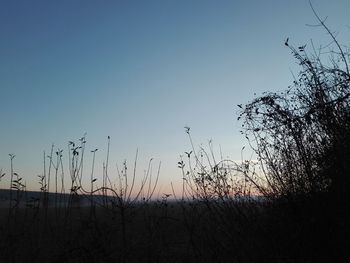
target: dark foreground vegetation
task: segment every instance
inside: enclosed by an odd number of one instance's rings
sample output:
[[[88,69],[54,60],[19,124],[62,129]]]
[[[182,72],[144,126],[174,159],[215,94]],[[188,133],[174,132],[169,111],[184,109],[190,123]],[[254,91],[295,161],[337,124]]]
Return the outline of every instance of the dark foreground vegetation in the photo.
[[[318,199],[314,201],[289,203],[276,203],[251,201],[218,203],[214,202],[175,202],[163,201],[140,204],[128,208],[123,216],[120,210],[99,208],[91,211],[91,207],[63,209],[51,209],[39,211],[21,208],[7,220],[8,209],[1,211],[1,219],[0,262],[7,262],[326,262],[341,262],[346,252],[344,243],[346,235],[343,231],[344,221],[343,211],[335,209],[330,213],[331,204],[327,207]]]
[[[11,189],[9,206],[0,213],[0,262],[330,262],[346,262],[348,257],[349,226],[348,201],[350,170],[350,92],[349,53],[337,40],[321,19],[315,14],[320,24],[329,35],[332,42],[325,48],[313,48],[311,54],[306,52],[306,46],[294,47],[286,40],[286,44],[302,69],[294,82],[287,90],[280,93],[266,93],[241,108],[242,132],[247,138],[258,160],[243,160],[240,164],[214,156],[211,143],[208,150],[202,149],[197,150],[192,141],[189,127],[185,127],[192,146],[179,160],[178,166],[183,176],[182,194],[177,196],[172,192],[172,201],[167,194],[157,201],[152,200],[158,176],[152,179],[150,173],[146,172],[139,189],[135,190],[135,174],[128,180],[126,164],[118,173],[116,187],[108,173],[108,155],[104,165],[103,176],[99,186],[93,174],[93,162],[89,190],[82,186],[82,166],[86,140],[82,138],[78,146],[73,142],[69,142],[70,178],[71,186],[68,201],[64,206],[58,206],[58,201],[53,198],[56,205],[48,206],[48,191],[63,192],[62,150],[51,151],[45,172],[40,178],[41,196],[25,207],[20,206],[26,189],[21,178],[13,169],[14,156],[10,155],[11,165]],[[80,206],[81,199],[88,200],[89,206]],[[97,193],[103,197],[95,202],[92,196]]]

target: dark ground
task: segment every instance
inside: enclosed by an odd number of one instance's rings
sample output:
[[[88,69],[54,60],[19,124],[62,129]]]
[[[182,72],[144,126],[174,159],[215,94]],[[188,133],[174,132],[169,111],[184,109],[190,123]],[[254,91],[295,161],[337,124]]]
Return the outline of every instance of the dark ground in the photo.
[[[289,201],[257,202],[253,201],[237,202],[187,202],[187,203],[163,201],[143,203],[128,207],[97,207],[93,211],[91,207],[51,208],[39,208],[1,209],[0,222],[0,262],[343,262],[348,253],[346,242],[349,238],[348,227],[349,218],[346,214],[345,205],[340,203],[335,204],[323,196],[314,200],[306,199]]]

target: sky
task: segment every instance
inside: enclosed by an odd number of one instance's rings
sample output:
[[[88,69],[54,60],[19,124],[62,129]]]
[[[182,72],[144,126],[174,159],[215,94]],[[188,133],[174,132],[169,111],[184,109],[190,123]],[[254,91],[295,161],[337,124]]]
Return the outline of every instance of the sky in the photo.
[[[9,153],[15,154],[14,169],[26,182],[28,189],[39,190],[37,175],[43,174],[43,151],[49,152],[52,144],[63,150],[65,165],[68,165],[68,141],[76,141],[86,133],[86,152],[85,169],[87,178],[92,165],[90,150],[97,148],[95,170],[96,177],[100,174],[107,152],[107,136],[110,136],[110,175],[116,174],[116,164],[120,165],[125,159],[131,169],[138,148],[137,175],[141,178],[151,157],[155,168],[161,162],[159,192],[169,192],[170,183],[181,184],[181,172],[177,167],[178,157],[191,147],[183,126],[189,126],[196,146],[205,145],[212,139],[216,155],[220,146],[224,156],[233,160],[241,160],[241,148],[247,144],[245,138],[239,133],[241,124],[237,120],[239,109],[236,104],[245,104],[264,91],[277,91],[286,89],[293,81],[292,72],[297,74],[298,68],[290,52],[283,44],[286,38],[294,45],[310,44],[311,38],[316,45],[327,44],[330,40],[323,28],[308,26],[317,23],[307,0],[250,1],[204,0],[94,1],[90,0],[58,1],[36,1],[0,0],[0,169],[7,173],[0,183],[0,188],[8,188],[10,168]],[[327,25],[336,32],[341,43],[350,43],[349,22],[350,0],[328,1],[324,0],[314,1],[313,6],[321,17],[327,17]],[[250,153],[248,148],[245,152],[247,159]]]

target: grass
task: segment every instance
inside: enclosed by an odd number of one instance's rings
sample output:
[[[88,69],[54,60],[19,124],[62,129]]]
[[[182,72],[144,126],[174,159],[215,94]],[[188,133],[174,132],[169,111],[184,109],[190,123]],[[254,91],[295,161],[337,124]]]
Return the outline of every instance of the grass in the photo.
[[[94,162],[91,173],[87,175],[91,180],[90,191],[83,188],[82,184],[85,137],[80,147],[70,142],[70,192],[62,194],[63,186],[58,183],[64,180],[61,165],[62,152],[58,150],[55,163],[52,149],[47,159],[45,172],[39,179],[40,192],[34,193],[26,190],[21,178],[15,171],[14,155],[10,155],[12,186],[4,195],[9,205],[0,209],[0,262],[244,262],[314,262],[328,260],[334,262],[340,262],[346,251],[343,241],[348,237],[344,232],[348,218],[345,214],[345,210],[338,208],[322,195],[316,198],[302,198],[293,200],[253,198],[253,186],[250,182],[249,165],[244,161],[241,166],[224,160],[215,161],[210,146],[209,155],[204,149],[188,151],[178,164],[184,176],[183,192],[179,195],[164,195],[157,199],[153,197],[158,180],[159,172],[152,179],[151,168],[151,161],[138,189],[135,188],[137,156],[131,176],[125,163],[118,171],[119,184],[113,184],[109,178],[107,162],[104,166],[102,185],[98,186],[94,173]],[[48,192],[49,175],[54,175],[51,186],[54,191]]]
[[[346,238],[341,226],[347,222],[337,222],[342,216],[330,216],[326,211],[324,205],[311,203],[296,203],[292,206],[282,203],[258,203],[254,201],[226,204],[222,206],[213,203],[170,201],[164,200],[136,204],[128,209],[123,216],[120,212],[96,206],[94,216],[91,217],[90,207],[70,207],[67,214],[65,208],[59,208],[58,215],[55,207],[37,211],[31,208],[21,208],[7,220],[8,209],[1,210],[0,247],[0,262],[311,262],[328,260],[334,262],[340,262],[345,253],[345,245],[340,242]]]
[[[10,154],[10,174],[5,175],[0,168],[0,182],[6,176],[10,179],[10,188],[2,193],[0,213],[0,262],[214,262],[344,262],[348,261],[349,221],[348,209],[350,138],[350,94],[349,49],[340,45],[332,32],[314,10],[310,1],[311,8],[319,24],[331,38],[331,43],[325,47],[321,47],[309,55],[305,50],[306,44],[296,48],[289,43],[289,37],[285,42],[302,69],[289,90],[279,93],[269,92],[241,108],[242,129],[257,157],[258,164],[249,159],[238,163],[215,156],[211,141],[208,150],[201,148],[197,150],[191,136],[189,127],[185,127],[191,146],[179,160],[178,165],[182,175],[182,193],[178,196],[174,193],[154,198],[159,176],[160,163],[156,175],[152,174],[152,159],[138,186],[136,173],[137,153],[131,174],[125,161],[118,169],[113,182],[109,167],[110,138],[108,135],[106,159],[103,164],[102,178],[97,178],[94,174],[96,149],[92,151],[91,173],[84,168],[84,157],[86,153],[86,140],[84,135],[78,142],[70,141],[68,145],[68,169],[63,168],[62,150],[51,147],[48,156],[44,152],[43,174],[39,176],[40,193],[35,194],[27,191],[25,181],[22,176],[15,172],[15,154]],[[85,177],[89,177],[88,186],[82,185]],[[324,62],[323,55],[329,56]]]

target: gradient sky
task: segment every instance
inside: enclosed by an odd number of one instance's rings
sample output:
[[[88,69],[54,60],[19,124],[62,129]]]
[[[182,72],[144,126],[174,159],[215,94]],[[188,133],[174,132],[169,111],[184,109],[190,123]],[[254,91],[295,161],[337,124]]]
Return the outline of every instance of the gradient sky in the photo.
[[[230,1],[220,0],[92,1],[88,0],[50,1],[32,1],[0,0],[0,169],[9,174],[9,153],[15,153],[15,171],[25,178],[29,189],[39,189],[37,175],[42,174],[43,150],[49,151],[52,143],[67,152],[67,141],[79,139],[86,131],[88,153],[85,167],[88,177],[91,166],[91,150],[98,148],[95,174],[101,173],[107,147],[107,136],[111,136],[111,172],[115,171],[115,164],[127,159],[131,167],[137,147],[139,151],[138,173],[142,176],[148,160],[153,157],[156,162],[162,161],[160,187],[166,192],[170,182],[181,183],[181,173],[176,164],[181,154],[190,148],[183,126],[190,126],[196,144],[205,143],[212,138],[217,150],[220,144],[225,157],[240,159],[240,149],[247,143],[239,132],[240,125],[237,121],[238,104],[243,104],[265,91],[284,90],[292,81],[292,72],[297,73],[297,68],[289,50],[282,44],[288,36],[291,44],[298,46],[313,40],[316,45],[329,43],[329,38],[321,28],[306,26],[317,23],[307,0],[270,0]],[[350,0],[325,1],[314,1],[314,6],[321,17],[328,16],[327,25],[338,32],[340,43],[350,43],[349,32]],[[9,187],[7,178],[0,183],[1,188]]]

